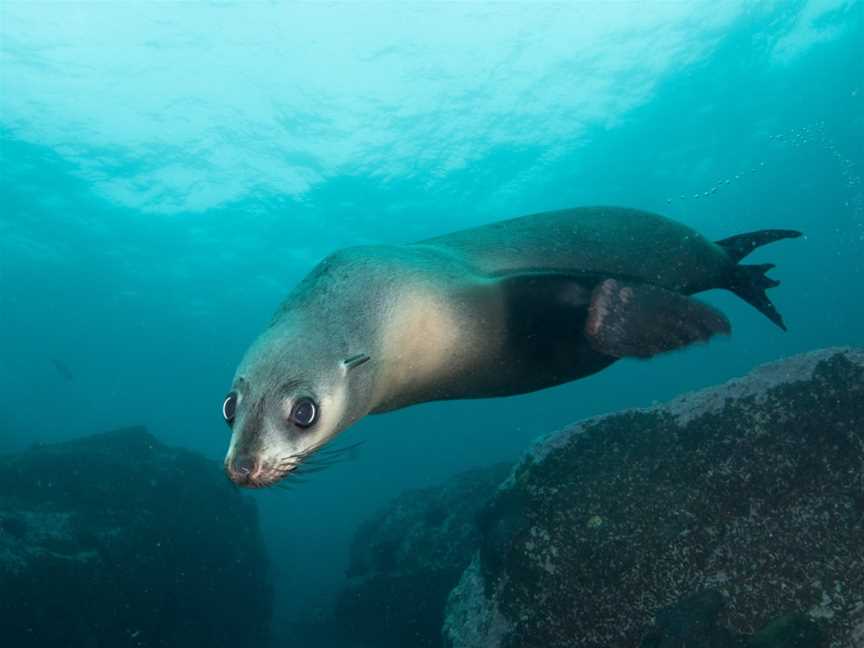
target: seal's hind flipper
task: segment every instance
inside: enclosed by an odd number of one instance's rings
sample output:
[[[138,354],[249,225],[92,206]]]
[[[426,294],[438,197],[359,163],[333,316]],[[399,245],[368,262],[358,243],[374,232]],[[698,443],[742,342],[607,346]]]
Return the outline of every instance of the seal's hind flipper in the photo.
[[[728,283],[723,285],[758,310],[785,332],[786,328],[783,319],[766,293],[766,289],[778,286],[779,282],[766,276],[766,272],[774,267],[774,264],[744,265],[735,265],[728,277]],[[796,230],[771,229],[756,231],[731,237],[715,242],[724,250],[731,261],[737,264],[742,259],[761,246],[783,239],[801,237],[802,233]]]
[[[606,279],[593,290],[586,326],[586,335],[595,350],[614,357],[647,357],[684,347],[692,343],[705,341],[717,334],[728,334],[730,330],[729,322],[719,311],[699,301],[659,287],[641,284],[627,284],[615,279]]]
[[[767,277],[765,273],[774,268],[774,264],[763,264],[759,265],[738,265],[734,267],[728,288],[738,296],[750,304],[784,331],[787,329],[782,317],[766,293],[766,289],[773,288],[780,285],[779,281]]]
[[[768,229],[733,236],[716,242],[716,244],[723,248],[731,260],[737,263],[759,247],[784,239],[802,237],[802,232],[796,230]]]

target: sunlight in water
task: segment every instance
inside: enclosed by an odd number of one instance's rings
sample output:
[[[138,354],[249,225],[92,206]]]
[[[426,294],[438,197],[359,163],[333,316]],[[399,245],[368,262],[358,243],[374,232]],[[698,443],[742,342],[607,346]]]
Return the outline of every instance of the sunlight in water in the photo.
[[[171,213],[203,210],[261,193],[299,197],[336,176],[361,176],[381,179],[418,176],[433,184],[503,148],[544,147],[540,167],[575,147],[591,126],[610,128],[634,108],[646,103],[666,77],[703,59],[735,23],[755,12],[780,11],[774,3],[747,10],[745,2],[733,0],[717,4],[657,3],[648,11],[634,11],[629,3],[436,4],[432,20],[428,4],[347,4],[339,6],[212,3],[164,6],[156,3],[5,3],[2,126],[18,137],[48,145],[79,166],[77,173],[108,198],[145,211]],[[840,0],[817,0],[773,37],[783,61],[810,44],[837,34],[839,27],[819,20],[843,4]]]

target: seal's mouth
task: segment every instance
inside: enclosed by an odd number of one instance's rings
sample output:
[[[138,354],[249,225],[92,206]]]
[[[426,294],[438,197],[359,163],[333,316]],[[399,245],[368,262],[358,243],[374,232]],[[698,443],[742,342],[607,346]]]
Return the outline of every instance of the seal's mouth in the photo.
[[[236,459],[225,462],[225,470],[228,477],[235,485],[246,488],[258,489],[270,487],[283,480],[297,468],[299,462],[293,459],[284,461],[274,464],[265,463],[257,460],[241,459]]]

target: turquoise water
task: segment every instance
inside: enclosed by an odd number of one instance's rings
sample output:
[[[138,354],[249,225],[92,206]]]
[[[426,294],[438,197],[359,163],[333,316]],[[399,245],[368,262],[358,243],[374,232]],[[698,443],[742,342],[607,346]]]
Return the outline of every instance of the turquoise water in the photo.
[[[355,459],[332,468],[297,490],[256,493],[280,595],[276,629],[325,607],[342,580],[350,537],[359,522],[404,488],[433,484],[467,467],[515,457],[537,436],[584,416],[651,402],[744,373],[759,362],[822,346],[862,343],[864,260],[864,9],[852,0],[747,3],[730,0],[722,3],[312,4],[3,3],[0,7],[0,154],[0,386],[6,402],[0,451],[142,422],[161,440],[222,459],[229,437],[219,411],[237,362],[291,286],[328,252],[357,243],[406,242],[525,213],[583,205],[616,204],[664,213],[715,239],[761,228],[800,228],[807,236],[755,253],[754,262],[774,262],[783,285],[771,294],[790,327],[786,335],[730,293],[706,294],[733,322],[733,337],[647,362],[627,361],[587,380],[517,398],[429,404],[363,420],[344,436],[366,442]]]

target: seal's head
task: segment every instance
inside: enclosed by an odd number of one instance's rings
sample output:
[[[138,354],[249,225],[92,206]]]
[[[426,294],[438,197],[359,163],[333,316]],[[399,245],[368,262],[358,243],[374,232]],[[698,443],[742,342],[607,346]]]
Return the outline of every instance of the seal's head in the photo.
[[[350,398],[351,381],[357,389],[357,381],[349,378],[350,370],[369,359],[362,354],[344,359],[334,353],[319,349],[304,348],[302,336],[275,326],[261,336],[248,350],[236,373],[231,390],[222,403],[222,415],[232,430],[231,442],[224,462],[227,475],[237,485],[255,488],[271,486],[299,469],[309,457],[366,412],[362,411],[362,399]]]

